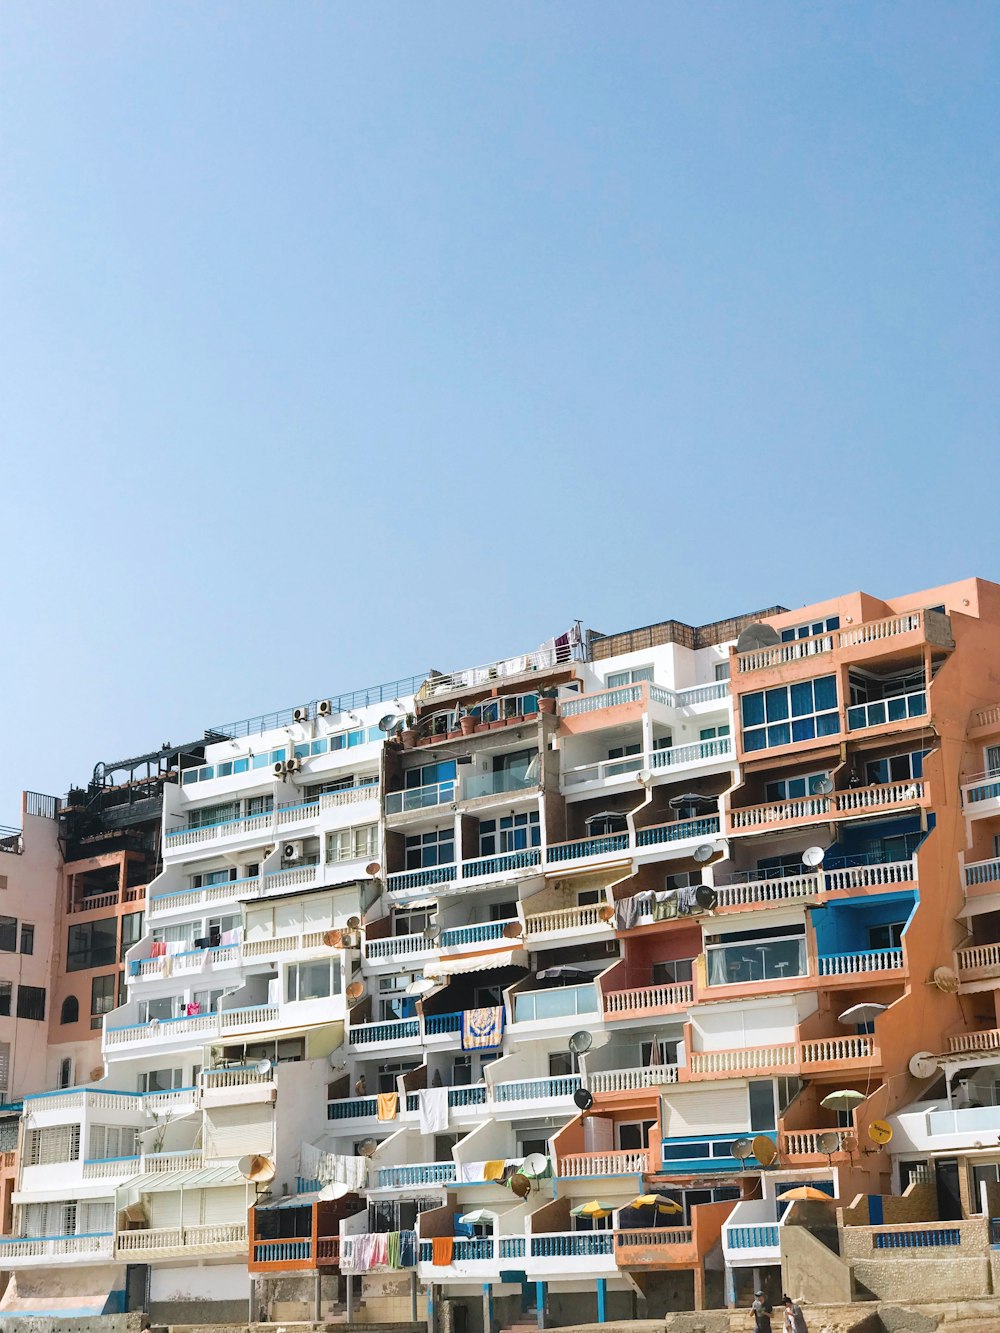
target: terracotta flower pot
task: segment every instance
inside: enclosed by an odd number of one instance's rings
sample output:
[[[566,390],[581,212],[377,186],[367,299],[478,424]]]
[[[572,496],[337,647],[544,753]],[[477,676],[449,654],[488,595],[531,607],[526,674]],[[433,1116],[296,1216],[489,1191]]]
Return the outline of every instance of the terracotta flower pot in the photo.
[[[538,708],[540,712],[548,714],[555,714],[557,707],[557,699],[543,696],[538,699]]]
[[[460,722],[461,734],[464,736],[469,736],[473,734],[478,723],[478,719],[472,714],[461,717]]]

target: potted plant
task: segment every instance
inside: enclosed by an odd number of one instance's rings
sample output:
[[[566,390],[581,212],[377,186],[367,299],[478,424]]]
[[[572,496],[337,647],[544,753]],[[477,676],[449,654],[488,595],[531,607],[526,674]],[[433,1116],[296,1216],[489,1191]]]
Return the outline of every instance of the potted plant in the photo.
[[[470,706],[462,710],[459,721],[462,736],[468,736],[474,733],[479,722],[479,716]]]
[[[405,720],[405,728],[400,732],[400,737],[403,748],[407,750],[414,748],[417,739],[416,722],[415,714],[407,713]]]
[[[538,704],[540,712],[550,714],[556,714],[557,689],[554,687],[548,687],[538,691]]]

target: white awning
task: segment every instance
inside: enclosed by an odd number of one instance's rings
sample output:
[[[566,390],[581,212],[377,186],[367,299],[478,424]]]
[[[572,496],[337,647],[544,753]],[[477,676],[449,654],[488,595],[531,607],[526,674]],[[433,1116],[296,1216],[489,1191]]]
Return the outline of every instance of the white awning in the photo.
[[[514,948],[490,953],[459,956],[437,960],[425,966],[424,975],[429,979],[441,979],[467,973],[510,967],[528,967],[527,953],[524,948]]]
[[[149,1173],[135,1176],[124,1181],[117,1189],[141,1193],[175,1192],[184,1189],[199,1189],[224,1187],[248,1183],[235,1164],[228,1163],[184,1171]]]
[[[958,914],[958,919],[964,919],[972,916],[994,911],[1000,911],[1000,893],[993,893],[968,899]]]

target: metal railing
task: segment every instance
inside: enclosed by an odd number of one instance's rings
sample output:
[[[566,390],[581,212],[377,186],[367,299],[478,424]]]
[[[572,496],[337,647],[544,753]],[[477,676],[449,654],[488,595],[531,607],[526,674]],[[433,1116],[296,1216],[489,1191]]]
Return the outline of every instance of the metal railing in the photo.
[[[455,778],[449,780],[394,792],[387,793],[385,797],[385,814],[390,815],[422,810],[435,807],[455,800],[457,786]]]

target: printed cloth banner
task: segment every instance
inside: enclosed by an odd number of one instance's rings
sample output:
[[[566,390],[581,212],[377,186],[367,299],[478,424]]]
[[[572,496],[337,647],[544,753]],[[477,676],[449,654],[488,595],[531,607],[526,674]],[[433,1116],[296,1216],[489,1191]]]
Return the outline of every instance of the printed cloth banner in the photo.
[[[462,1050],[492,1050],[501,1047],[504,1025],[504,1006],[499,1006],[467,1010],[463,1012]]]

